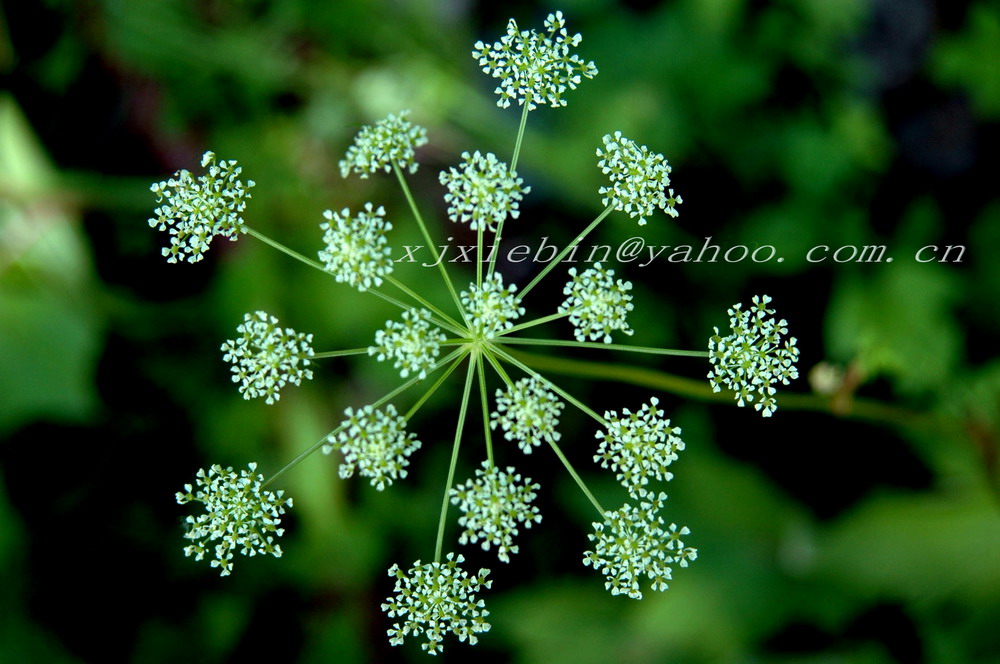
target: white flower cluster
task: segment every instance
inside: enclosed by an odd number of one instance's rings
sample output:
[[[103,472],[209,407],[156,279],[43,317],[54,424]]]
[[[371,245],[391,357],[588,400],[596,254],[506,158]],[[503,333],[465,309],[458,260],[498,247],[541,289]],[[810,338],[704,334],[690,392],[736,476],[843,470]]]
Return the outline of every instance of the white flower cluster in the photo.
[[[204,558],[210,544],[217,541],[211,566],[220,568],[222,577],[229,575],[233,567],[234,550],[250,557],[260,554],[282,555],[280,545],[274,543],[275,537],[280,537],[284,531],[280,526],[280,518],[292,504],[292,499],[283,499],[283,491],[272,492],[262,489],[263,476],[255,474],[256,464],[250,463],[247,470],[242,470],[238,476],[231,467],[225,469],[215,464],[207,471],[199,468],[194,485],[186,484],[183,492],[176,492],[176,501],[180,504],[198,502],[204,505],[205,513],[195,517],[190,515],[186,519],[187,528],[184,538],[195,542],[184,549],[184,554],[199,561]]]
[[[406,378],[412,373],[418,374],[421,380],[425,378],[428,370],[432,369],[440,352],[440,346],[447,338],[442,331],[430,323],[431,313],[424,309],[403,311],[402,321],[387,321],[385,329],[377,330],[374,341],[375,345],[368,348],[368,355],[375,355],[378,361],[394,360],[394,368],[399,369],[401,378]]]
[[[520,549],[512,540],[518,533],[518,525],[523,523],[526,528],[530,528],[532,523],[540,523],[542,518],[537,507],[531,504],[541,486],[531,483],[531,478],[521,479],[521,474],[515,474],[513,467],[507,467],[505,471],[484,461],[483,470],[477,469],[474,478],[451,489],[451,501],[462,513],[458,524],[465,529],[458,542],[463,545],[480,541],[482,550],[489,550],[492,545],[497,546],[499,560],[508,564],[510,554],[517,554]]]
[[[191,263],[201,262],[214,236],[223,236],[233,241],[246,231],[241,214],[245,208],[245,200],[251,197],[249,190],[256,184],[250,179],[243,183],[239,178],[241,170],[236,161],[216,160],[216,155],[210,151],[204,153],[201,163],[202,168],[208,167],[208,173],[195,179],[189,171],[183,169],[175,173],[173,178],[152,184],[150,188],[162,205],[154,210],[155,217],[148,220],[149,226],[170,233],[170,246],[162,249],[162,255],[172,264],[184,259]]]
[[[611,332],[617,330],[629,335],[634,334],[626,320],[626,316],[633,308],[629,292],[632,288],[631,281],[613,280],[614,270],[604,270],[600,262],[578,274],[576,268],[570,268],[569,273],[572,278],[566,285],[562,294],[568,296],[558,309],[558,313],[568,313],[570,322],[575,328],[575,336],[578,341],[596,340],[600,339],[605,343],[612,343]]]
[[[492,339],[501,333],[513,327],[513,321],[525,313],[524,307],[520,306],[520,301],[515,294],[517,289],[515,285],[504,286],[502,277],[498,272],[494,272],[491,278],[484,279],[481,287],[471,283],[469,288],[460,294],[461,302],[467,312],[470,330],[476,337],[486,340]]]
[[[542,381],[533,376],[520,379],[505,390],[496,390],[496,410],[491,415],[491,426],[494,430],[499,425],[504,432],[505,439],[518,441],[519,446],[525,454],[531,454],[533,446],[538,447],[542,441],[558,442],[561,434],[556,430],[561,412],[566,405],[546,388]]]
[[[732,334],[721,338],[718,328],[714,328],[716,333],[709,341],[709,358],[713,368],[708,376],[714,392],[720,392],[722,385],[734,391],[739,407],[756,400],[755,409],[765,417],[771,416],[777,407],[774,384],[787,385],[798,376],[797,363],[799,353],[795,338],[782,339],[788,333],[786,320],[773,318],[775,311],[766,307],[772,298],[766,295],[752,297],[753,307],[744,311],[739,303],[728,310]]]
[[[339,162],[341,174],[346,178],[352,172],[358,174],[363,178],[380,170],[390,172],[394,166],[414,174],[419,166],[415,161],[415,149],[427,143],[427,136],[425,128],[413,124],[406,119],[410,110],[403,110],[398,115],[390,114],[384,119],[363,127],[348,150],[344,159]]]
[[[679,216],[675,206],[682,203],[681,196],[675,196],[673,189],[669,189],[671,168],[663,154],[650,152],[646,146],[640,146],[634,141],[623,136],[619,130],[612,135],[603,136],[604,149],[598,148],[596,153],[600,158],[598,166],[604,174],[610,177],[611,187],[601,187],[598,192],[604,196],[602,203],[619,211],[624,211],[634,218],[638,218],[638,225],[645,225],[647,217],[659,208],[672,217]]]
[[[370,202],[352,218],[350,210],[345,207],[339,214],[327,209],[322,215],[328,220],[319,226],[324,232],[324,248],[317,253],[326,270],[333,274],[338,282],[346,283],[362,292],[369,288],[381,286],[383,278],[393,272],[393,262],[386,234],[393,227],[385,218],[385,209],[380,205],[377,209]]]
[[[349,407],[345,410],[346,420],[342,423],[336,436],[331,433],[322,449],[327,454],[338,448],[345,458],[339,469],[340,478],[351,478],[356,470],[360,476],[370,478],[370,484],[380,491],[397,480],[407,477],[408,457],[422,445],[415,435],[406,431],[406,419],[398,415],[394,406],[390,404],[383,410],[374,409],[370,404],[356,410]]]
[[[440,181],[447,189],[444,199],[449,205],[447,212],[450,219],[455,222],[469,223],[472,230],[487,229],[496,233],[496,225],[501,223],[509,216],[516,219],[519,215],[519,203],[525,194],[530,193],[530,187],[522,187],[523,181],[492,153],[488,153],[484,156],[478,150],[472,154],[465,152],[461,155],[465,162],[457,169],[453,167],[440,173]]]
[[[233,382],[240,383],[239,390],[246,400],[264,396],[268,405],[280,399],[279,390],[289,383],[300,385],[302,380],[312,379],[311,358],[314,354],[311,334],[298,333],[289,328],[282,329],[277,318],[262,311],[258,311],[253,314],[244,314],[244,322],[237,327],[237,332],[243,336],[235,340],[228,340],[221,346],[224,361],[230,362]]]
[[[395,564],[388,571],[388,575],[395,578],[394,596],[388,597],[381,607],[390,618],[404,619],[403,624],[397,622],[387,631],[391,645],[403,645],[406,636],[426,636],[427,640],[421,647],[429,654],[435,655],[443,651],[442,642],[445,634],[452,633],[463,642],[468,639],[470,646],[478,642],[477,634],[488,632],[491,626],[486,620],[489,614],[484,602],[475,596],[482,588],[489,589],[493,581],[487,579],[489,569],[480,569],[476,576],[471,576],[459,566],[464,562],[464,556],[448,553],[445,561],[422,564],[418,559],[411,569],[405,572]]]
[[[508,108],[512,100],[522,105],[527,101],[529,110],[535,109],[537,105],[565,106],[564,94],[567,90],[576,89],[583,77],[592,78],[598,73],[593,61],[585,63],[577,54],[570,54],[570,49],[578,46],[582,39],[580,33],[569,37],[562,12],[548,15],[544,25],[548,34],[541,35],[534,31],[519,31],[515,19],[510,19],[506,33],[498,42],[488,45],[480,41],[475,44],[473,54],[483,71],[501,82],[495,91],[499,95],[498,106]]]
[[[604,523],[594,523],[595,533],[587,536],[594,544],[594,550],[585,552],[583,562],[606,576],[605,587],[614,595],[625,594],[634,599],[641,599],[640,581],[645,575],[653,591],[666,591],[672,576],[672,564],[684,567],[697,558],[697,550],[686,546],[680,538],[691,532],[685,527],[678,528],[674,523],[665,528],[665,523],[658,513],[667,496],[662,493],[637,507],[626,504],[618,510],[606,512]]]
[[[596,437],[601,441],[594,459],[602,467],[616,472],[616,477],[633,498],[641,498],[649,493],[646,487],[651,478],[669,481],[674,476],[667,469],[678,457],[677,452],[684,450],[685,444],[679,435],[682,429],[670,426],[670,420],[663,417],[663,412],[658,407],[659,400],[655,396],[636,413],[623,408],[622,418],[614,411],[607,411],[604,416],[608,423],[607,433],[598,430]]]

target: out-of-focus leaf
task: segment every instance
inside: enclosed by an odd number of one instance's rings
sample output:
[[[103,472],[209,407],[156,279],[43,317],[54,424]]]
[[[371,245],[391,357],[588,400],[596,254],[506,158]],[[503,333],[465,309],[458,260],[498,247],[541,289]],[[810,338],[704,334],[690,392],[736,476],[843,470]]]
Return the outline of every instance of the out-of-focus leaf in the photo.
[[[997,64],[1000,60],[1000,11],[995,3],[980,2],[970,9],[965,30],[955,35],[942,38],[937,44],[931,63],[931,70],[936,79],[947,85],[961,87],[971,98],[976,110],[985,118],[996,120],[1000,115],[1000,77],[997,73]]]

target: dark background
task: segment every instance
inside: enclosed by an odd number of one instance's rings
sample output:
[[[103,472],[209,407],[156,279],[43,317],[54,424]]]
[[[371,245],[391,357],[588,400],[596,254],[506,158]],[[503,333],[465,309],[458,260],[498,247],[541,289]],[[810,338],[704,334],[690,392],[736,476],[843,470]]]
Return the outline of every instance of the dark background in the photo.
[[[651,244],[775,245],[782,263],[613,265],[635,283],[634,344],[701,350],[730,305],[768,292],[802,347],[801,374],[769,421],[697,390],[551,375],[596,410],[632,408],[657,393],[688,441],[669,489],[668,518],[689,526],[701,556],[663,592],[637,602],[605,593],[601,576],[580,564],[594,512],[551,454],[497,453],[542,484],[543,523],[525,534],[509,566],[465,546],[470,563],[493,568],[494,587],[486,596],[493,628],[473,651],[449,639],[444,659],[534,662],[994,662],[1000,659],[1000,483],[996,462],[1000,366],[997,362],[1000,208],[996,200],[1000,122],[1000,5],[995,2],[852,0],[621,2],[505,3],[502,8],[461,1],[40,0],[0,3],[0,582],[0,661],[237,661],[271,656],[289,662],[424,661],[416,641],[391,649],[379,604],[391,590],[387,567],[430,558],[460,387],[455,377],[420,412],[412,425],[424,442],[408,480],[379,495],[363,481],[338,479],[335,458],[312,456],[281,480],[294,501],[280,559],[239,559],[229,579],[181,555],[184,509],[172,497],[201,467],[216,463],[274,471],[337,424],[344,408],[372,401],[396,384],[391,369],[365,357],[324,362],[312,383],[285,391],[277,406],[241,400],[217,349],[248,311],[265,309],[329,350],[364,346],[393,311],[245,237],[235,244],[218,240],[199,265],[167,265],[158,253],[167,237],[147,227],[155,202],[147,187],[213,150],[256,180],[247,223],[310,256],[319,248],[321,211],[382,201],[396,218],[396,247],[420,241],[391,177],[340,179],[337,163],[361,125],[407,107],[430,134],[411,186],[437,237],[469,238],[446,220],[437,173],[475,148],[509,158],[520,112],[495,107],[494,84],[469,55],[473,42],[500,38],[509,17],[539,30],[547,12],[561,8],[601,73],[567,96],[569,107],[532,112],[518,170],[532,188],[520,220],[507,226],[510,242],[566,242],[601,210],[595,152],[602,135],[618,130],[668,156],[683,204],[677,221],[658,214],[641,230],[625,215],[611,215],[594,240],[613,244],[642,233]],[[584,414],[566,412],[563,445],[596,493],[612,505],[621,490],[591,463],[594,427]],[[709,367],[699,360],[559,352],[555,356],[616,362],[701,380]],[[806,262],[809,247],[885,244],[893,263]],[[967,247],[960,263],[917,263],[912,256],[923,245]],[[559,285],[539,288],[528,308],[542,316],[559,304]],[[401,265],[401,279],[442,291],[419,265]],[[523,284],[531,264],[503,265],[508,277]],[[471,408],[469,439],[480,445],[477,407]],[[477,464],[468,453],[460,477]]]

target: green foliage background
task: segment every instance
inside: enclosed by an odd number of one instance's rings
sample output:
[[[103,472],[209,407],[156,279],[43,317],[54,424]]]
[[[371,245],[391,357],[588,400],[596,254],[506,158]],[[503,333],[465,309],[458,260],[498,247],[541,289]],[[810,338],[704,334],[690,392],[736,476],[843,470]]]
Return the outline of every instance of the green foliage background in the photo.
[[[468,54],[476,39],[495,40],[513,15],[523,27],[539,27],[547,12],[561,8],[601,75],[568,96],[569,107],[532,113],[519,169],[534,191],[510,241],[565,243],[600,210],[595,148],[615,129],[669,156],[684,204],[677,222],[658,215],[643,231],[651,245],[775,245],[784,262],[617,265],[636,285],[635,344],[701,349],[731,304],[768,292],[802,346],[802,377],[768,421],[704,394],[702,361],[559,354],[639,365],[645,371],[610,370],[624,381],[559,378],[597,410],[634,407],[655,387],[688,441],[670,489],[669,518],[691,527],[700,560],[677,574],[671,590],[636,602],[607,595],[600,577],[580,564],[593,511],[552,458],[502,458],[543,484],[543,527],[529,531],[511,565],[492,564],[495,587],[487,596],[493,628],[476,649],[449,642],[444,660],[524,662],[994,662],[1000,660],[1000,530],[998,308],[1000,93],[1000,4],[986,1],[823,0],[511,3],[500,8],[459,1],[45,0],[0,3],[0,596],[0,662],[243,661],[270,655],[287,662],[425,661],[416,644],[390,649],[379,603],[390,591],[388,565],[430,558],[458,386],[442,390],[414,422],[425,444],[409,481],[379,495],[360,482],[338,480],[334,459],[311,457],[282,480],[295,505],[281,560],[241,560],[226,580],[181,555],[182,510],[172,494],[210,462],[275,470],[337,423],[344,408],[375,399],[393,385],[393,372],[365,358],[325,363],[314,380],[270,407],[240,399],[217,350],[246,312],[264,308],[329,350],[362,346],[393,311],[246,238],[233,245],[218,240],[203,264],[167,266],[158,251],[165,238],[146,226],[154,203],[147,186],[180,168],[193,168],[206,148],[238,161],[258,184],[247,217],[250,224],[308,255],[319,246],[320,211],[380,201],[396,216],[395,246],[420,243],[390,178],[341,180],[336,165],[360,125],[407,107],[431,135],[412,186],[423,208],[445,218],[436,173],[474,148],[509,156],[520,114],[495,108],[491,84]],[[621,500],[612,481],[591,464],[593,429],[582,416],[564,418],[566,448],[607,505]],[[810,247],[885,244],[893,263],[807,263]],[[924,245],[967,247],[960,263],[917,263],[912,256]],[[612,245],[640,233],[630,219],[611,217],[599,239]],[[836,368],[829,395],[810,393],[809,372]],[[539,289],[536,312],[552,311],[559,291]],[[437,286],[418,265],[401,265],[403,277]],[[503,267],[516,282],[528,272],[526,262]],[[663,373],[696,379],[694,390]]]

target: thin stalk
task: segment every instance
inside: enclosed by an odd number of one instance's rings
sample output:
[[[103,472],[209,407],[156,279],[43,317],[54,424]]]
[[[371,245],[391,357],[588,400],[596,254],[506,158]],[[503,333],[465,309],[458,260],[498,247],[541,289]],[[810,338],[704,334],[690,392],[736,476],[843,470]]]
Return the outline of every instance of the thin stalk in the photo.
[[[693,351],[637,346],[622,344],[591,342],[515,337],[504,336],[503,344],[546,346],[581,348],[588,348],[658,355],[705,358],[709,358],[709,353],[705,351]],[[516,326],[504,334],[518,330]]]
[[[452,454],[445,488],[442,503],[435,548],[435,562],[440,563],[443,546],[443,541],[450,496],[450,491],[454,481],[454,476],[457,463],[464,423],[468,408],[469,399],[476,363],[475,358],[470,358],[454,441]]]
[[[327,443],[329,437],[334,436],[344,428],[342,424],[324,436],[297,456],[264,482],[261,488],[265,488],[271,484],[300,462]],[[422,379],[417,376],[403,383],[370,405],[376,408],[387,402]],[[454,351],[437,363],[428,373],[432,373],[445,364],[449,362],[462,353],[463,349],[459,348]]]
[[[532,368],[517,359],[508,353],[502,347],[494,346],[493,350],[503,359],[516,366],[526,373],[541,380],[561,396],[580,410],[594,419],[603,426],[607,426],[607,421],[597,413],[566,391],[542,376]]]
[[[582,491],[598,511],[603,519],[605,515],[604,509],[577,473],[558,445],[558,444],[550,440],[549,444],[566,469]]]
[[[549,261],[539,274],[532,280],[526,288],[521,291],[520,296],[523,299],[556,265],[560,263],[565,256],[577,245],[613,210],[613,206],[609,206],[593,221],[551,261]]]
[[[454,371],[466,356],[464,355],[459,355],[448,368],[423,395],[407,412],[404,417],[408,422],[419,409],[433,394]]]
[[[425,222],[416,205],[415,201],[403,174],[397,165],[393,164],[393,168],[398,180],[412,212],[417,222],[428,248],[436,246],[431,237]],[[440,273],[452,297],[455,304],[465,320],[465,313],[457,293],[443,263],[439,261],[437,264]]]
[[[383,292],[371,288],[366,291],[406,311],[413,309],[411,306]],[[436,318],[432,315],[430,320],[436,325],[457,334],[461,334],[464,330],[458,326]]]
[[[478,353],[476,358],[477,364],[477,371],[479,382],[479,389],[481,396],[481,401],[488,465],[491,470],[494,466],[494,462],[491,433],[488,400],[485,378],[485,373],[482,356],[482,353]]]
[[[452,325],[454,330],[460,329],[460,324],[438,307],[434,305],[394,277],[390,275],[384,278],[385,280],[398,288],[407,295],[415,300],[424,307],[441,318],[440,319]]]
[[[562,313],[555,313],[516,325],[511,328],[501,332],[499,336],[504,337],[504,344],[515,339],[508,339],[506,335],[556,320],[570,315],[570,312],[564,312]]]
[[[316,353],[309,359],[323,359],[347,356],[356,355],[368,354],[368,347],[363,348],[344,350],[320,352],[321,353]]]
[[[260,240],[266,244],[311,267],[319,270],[327,274],[330,274],[320,262],[309,258],[293,250],[281,243],[248,226],[244,226],[248,234]]]
[[[530,96],[530,91],[525,100],[513,154],[509,169],[509,173],[512,177],[515,173],[525,131],[527,118],[529,112]],[[502,236],[505,217],[498,224],[494,239],[493,248],[490,257],[489,268],[486,276],[491,279],[495,270],[496,258]]]

